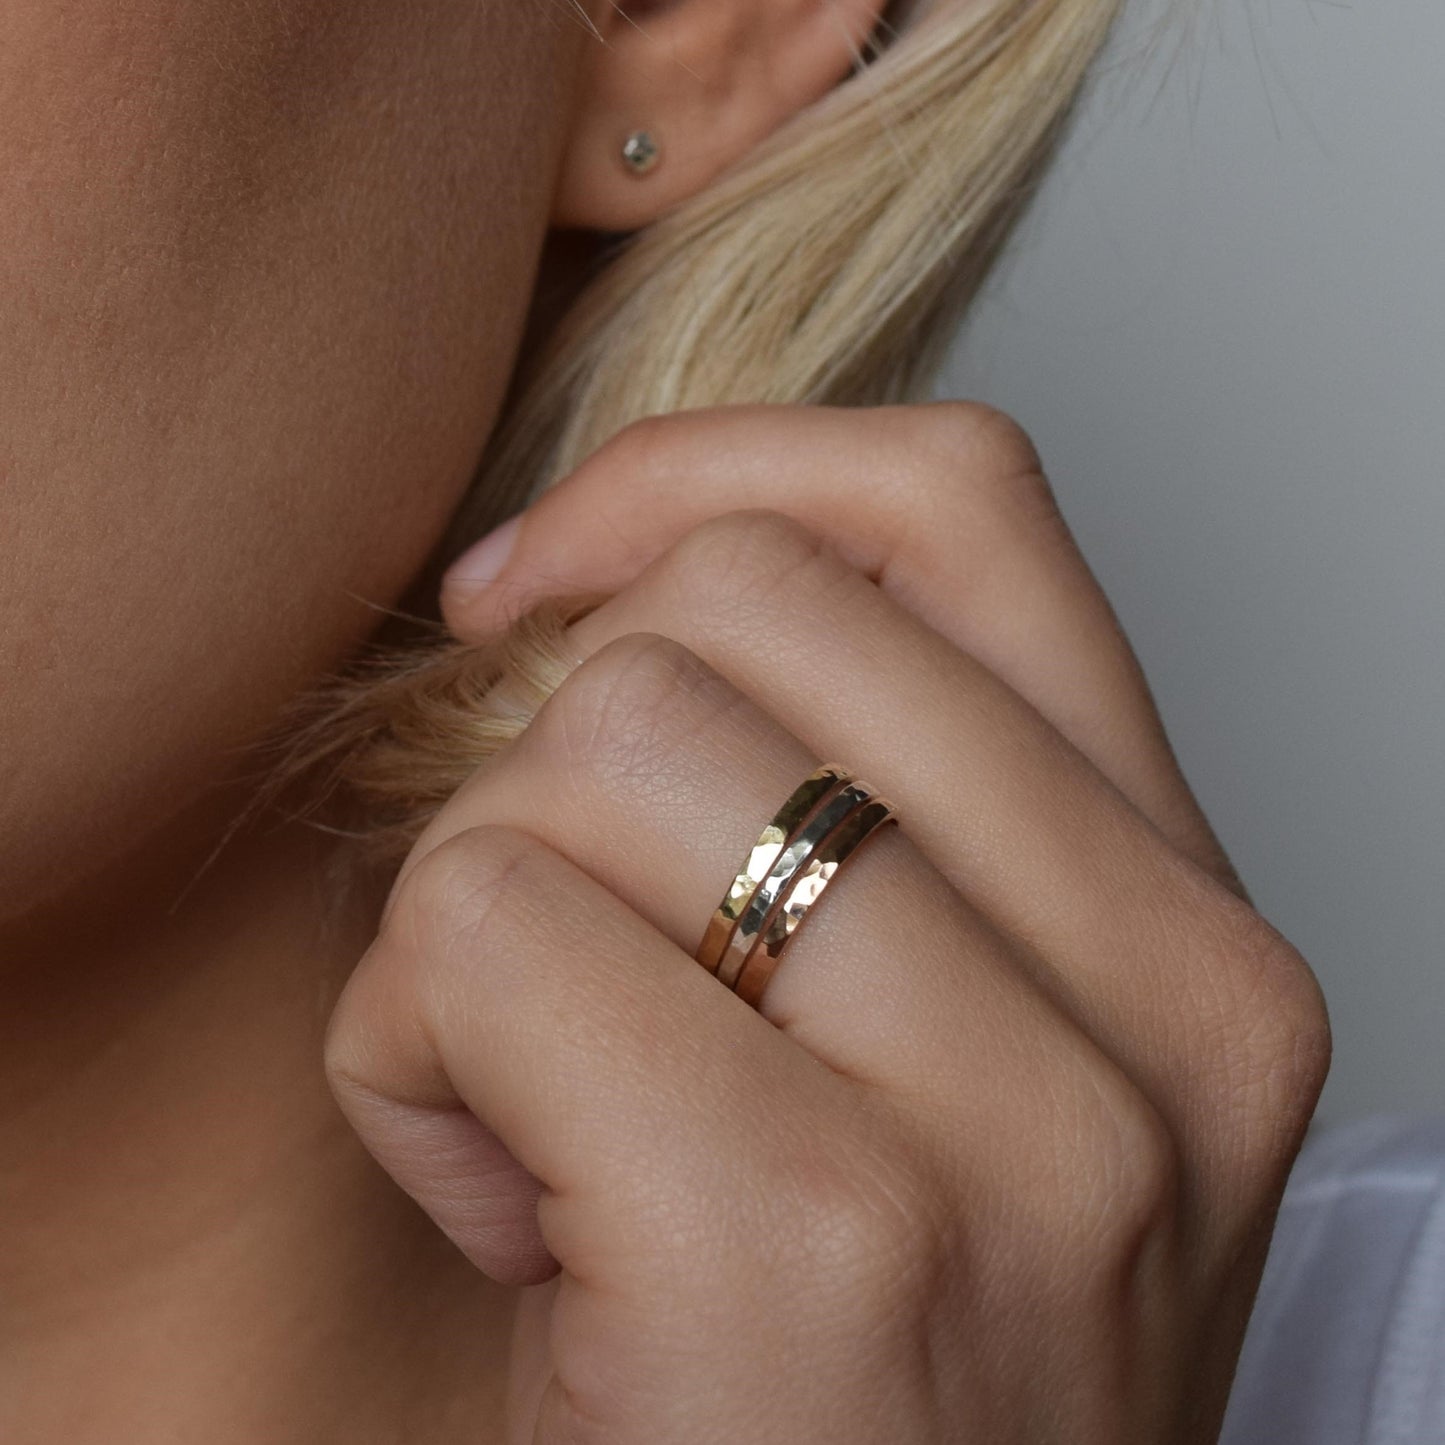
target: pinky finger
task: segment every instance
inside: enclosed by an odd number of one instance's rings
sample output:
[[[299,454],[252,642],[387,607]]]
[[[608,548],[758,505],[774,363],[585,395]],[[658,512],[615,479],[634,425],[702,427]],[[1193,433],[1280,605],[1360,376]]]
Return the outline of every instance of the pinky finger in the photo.
[[[484,1273],[504,1284],[537,1283],[561,1268],[591,1274],[599,1241],[610,1264],[649,1245],[638,1220],[721,1197],[740,1170],[786,1171],[808,1147],[805,1122],[850,1085],[757,1013],[591,875],[530,834],[486,824],[451,836],[405,873],[377,939],[353,974],[333,1013],[325,1050],[328,1076],[342,1109],[371,1153]],[[771,1131],[757,1129],[758,1115],[774,1120]]]

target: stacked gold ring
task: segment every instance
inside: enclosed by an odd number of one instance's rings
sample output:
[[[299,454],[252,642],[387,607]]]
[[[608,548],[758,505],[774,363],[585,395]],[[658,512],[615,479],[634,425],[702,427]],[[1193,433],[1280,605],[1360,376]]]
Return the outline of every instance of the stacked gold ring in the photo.
[[[825,763],[803,780],[762,830],[711,917],[694,957],[699,963],[756,1008],[784,949],[842,864],[878,827],[898,820],[893,805],[861,780],[851,777],[836,763]]]

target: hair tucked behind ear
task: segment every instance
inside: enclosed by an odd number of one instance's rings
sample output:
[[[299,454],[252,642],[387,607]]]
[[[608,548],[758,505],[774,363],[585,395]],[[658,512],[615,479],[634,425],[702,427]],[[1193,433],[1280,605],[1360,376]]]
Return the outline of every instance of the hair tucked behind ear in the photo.
[[[1114,16],[1119,0],[944,0],[865,67],[700,194],[625,241],[572,307],[517,384],[473,487],[442,547],[448,557],[559,478],[620,428],[653,413],[739,402],[878,403],[920,395],[1019,212]],[[519,733],[577,660],[567,650],[566,625],[604,599],[594,595],[538,603],[505,636],[477,647],[425,638],[387,647],[311,697],[285,721],[285,754],[267,798],[298,783],[345,806],[344,818],[375,855],[391,856],[407,848],[426,821],[475,768]]]

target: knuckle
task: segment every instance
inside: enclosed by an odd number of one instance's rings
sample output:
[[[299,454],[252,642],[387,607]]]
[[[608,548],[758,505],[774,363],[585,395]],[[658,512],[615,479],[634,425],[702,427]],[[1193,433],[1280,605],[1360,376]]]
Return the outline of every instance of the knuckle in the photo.
[[[469,951],[460,973],[455,965],[464,959],[457,940],[474,940],[495,923],[501,901],[510,895],[523,872],[545,852],[544,845],[529,835],[500,825],[483,825],[457,833],[434,847],[403,875],[375,939],[341,990],[327,1023],[322,1050],[323,1073],[339,1098],[385,1098],[388,1092],[378,1079],[391,1055],[406,1048],[397,1041],[410,1038],[456,978],[474,979],[478,954]]]
[[[553,750],[563,774],[593,787],[644,777],[654,784],[670,771],[669,761],[743,699],[736,689],[685,645],[667,635],[643,631],[624,634],[605,643],[573,670],[539,715],[543,745]]]
[[[675,458],[680,438],[686,438],[688,429],[683,423],[681,413],[657,413],[633,420],[616,431],[594,451],[585,463],[589,469],[609,472],[620,471],[630,475],[650,476],[664,460]]]
[[[1114,1281],[1121,1269],[1134,1270],[1156,1242],[1172,1238],[1181,1204],[1183,1163],[1180,1147],[1159,1112],[1141,1090],[1118,1067],[1095,1067],[1089,1071],[1089,1082],[1082,1091],[1090,1101],[1074,1142],[1084,1157],[1074,1161],[1073,1177],[1085,1193],[1082,1199],[1061,1190],[1072,1218],[1063,1231],[1065,1239],[1077,1240],[1082,1231],[1088,1247],[1076,1257],[1093,1261],[1093,1271]]]
[[[918,408],[921,419],[933,444],[947,453],[956,465],[961,463],[971,471],[1002,478],[1044,478],[1044,467],[1040,454],[1028,431],[1011,415],[988,404],[970,400],[951,400],[937,402]]]
[[[817,533],[789,515],[769,509],[752,507],[719,514],[692,528],[669,553],[667,578],[681,605],[698,616],[726,618],[731,625],[745,625],[771,615],[780,601],[796,602],[802,590],[842,588],[867,582]]]
[[[1292,1093],[1304,1093],[1321,1083],[1332,1050],[1328,1014],[1320,983],[1298,950],[1246,902],[1223,888],[1212,890],[1202,933],[1212,940],[1221,982],[1222,1055],[1225,1069],[1267,1082],[1271,1097],[1282,1084]]]
[[[323,1074],[332,1090],[349,1092],[368,1088],[369,1058],[366,1020],[369,1016],[369,966],[374,956],[369,953],[341,993],[329,1017],[323,1038],[322,1059]]]
[[[1210,1129],[1227,1175],[1217,1182],[1245,1203],[1268,1197],[1287,1172],[1311,1119],[1331,1063],[1332,1038],[1327,1006],[1317,978],[1297,949],[1245,901],[1224,886],[1200,874],[1191,898],[1173,925],[1185,945],[1179,956],[1193,982],[1192,1013],[1198,1029],[1191,1072],[1210,1117]]]
[[[1242,1168],[1269,1183],[1291,1159],[1313,1114],[1330,1068],[1333,1044],[1327,1005],[1319,982],[1299,951],[1256,914],[1237,929],[1235,981],[1231,1004],[1232,1025],[1224,1050],[1231,1098],[1235,1101],[1239,1157]]]
[[[1324,995],[1311,969],[1297,950],[1257,915],[1231,925],[1234,953],[1228,1001],[1222,1014],[1212,1101],[1219,1159],[1212,1181],[1227,1204],[1218,1216],[1218,1259],[1228,1260],[1253,1243],[1260,1220],[1273,1215],[1306,1134],[1331,1065],[1332,1034]]]
[[[922,1287],[940,1279],[946,1268],[947,1202],[931,1175],[899,1149],[866,1138],[847,1151],[846,1156],[795,1175],[791,1192],[796,1224],[787,1251],[788,1262],[802,1273],[798,1287],[820,1286],[855,1308],[862,1305],[872,1313],[885,1313],[917,1297]]]
[[[378,938],[378,947],[387,954],[407,956],[416,966],[443,964],[465,949],[467,958],[474,961],[476,944],[498,925],[507,905],[526,890],[530,873],[543,862],[548,851],[541,841],[521,830],[498,824],[481,824],[454,833],[432,849],[411,868],[402,882]]]
[[[1263,1006],[1257,1013],[1258,1022],[1251,1032],[1249,1053],[1267,1068],[1273,1093],[1283,1092],[1285,1099],[1311,1110],[1328,1072],[1332,1054],[1332,1036],[1327,1006],[1317,979],[1295,947],[1276,937],[1260,945],[1254,956],[1265,982]]]
[[[964,483],[949,486],[939,502],[948,512],[938,523],[971,542],[971,552],[986,560],[1001,545],[1034,547],[1042,543],[1073,553],[1075,546],[1038,451],[1024,427],[1003,411],[977,402],[940,402],[925,407],[920,441],[926,470]]]
[[[759,584],[772,588],[824,551],[824,540],[793,517],[771,509],[749,508],[718,514],[696,525],[679,542],[674,550],[675,573],[710,599],[733,599],[739,596],[750,597]]]
[[[673,477],[694,458],[706,461],[740,428],[799,409],[792,404],[745,402],[696,406],[674,411],[654,413],[632,420],[612,434],[580,464],[589,471],[656,478]]]

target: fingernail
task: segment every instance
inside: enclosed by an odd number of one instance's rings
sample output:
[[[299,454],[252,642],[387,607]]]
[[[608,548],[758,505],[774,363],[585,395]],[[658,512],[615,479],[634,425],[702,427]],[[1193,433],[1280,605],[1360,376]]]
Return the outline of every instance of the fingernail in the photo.
[[[488,533],[452,563],[445,574],[444,586],[457,586],[465,590],[478,588],[493,581],[502,571],[513,548],[521,520],[521,514],[517,514]]]

